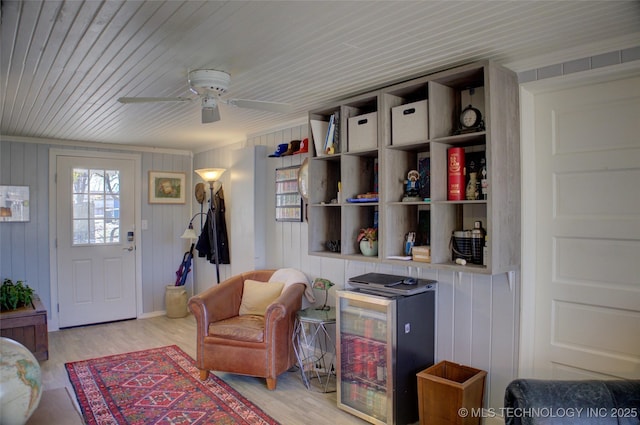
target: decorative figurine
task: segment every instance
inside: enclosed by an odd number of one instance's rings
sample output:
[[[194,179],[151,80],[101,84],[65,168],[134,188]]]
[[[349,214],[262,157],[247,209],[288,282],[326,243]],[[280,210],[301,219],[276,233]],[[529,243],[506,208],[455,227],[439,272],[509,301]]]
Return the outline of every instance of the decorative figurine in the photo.
[[[404,183],[405,183],[405,189],[404,196],[402,200],[404,202],[421,201],[421,197],[419,196],[420,186],[420,176],[418,170],[412,170],[408,172],[407,179]]]

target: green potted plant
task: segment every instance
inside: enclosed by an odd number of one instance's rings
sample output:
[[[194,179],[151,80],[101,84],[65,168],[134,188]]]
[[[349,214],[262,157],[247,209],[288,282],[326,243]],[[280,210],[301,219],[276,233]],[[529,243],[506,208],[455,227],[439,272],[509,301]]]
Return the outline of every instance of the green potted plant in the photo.
[[[31,306],[34,293],[33,289],[20,280],[15,283],[10,279],[4,279],[2,286],[0,288],[0,311],[11,311],[26,306]]]
[[[362,254],[366,256],[376,256],[378,252],[377,231],[379,230],[376,228],[361,228],[357,238]]]

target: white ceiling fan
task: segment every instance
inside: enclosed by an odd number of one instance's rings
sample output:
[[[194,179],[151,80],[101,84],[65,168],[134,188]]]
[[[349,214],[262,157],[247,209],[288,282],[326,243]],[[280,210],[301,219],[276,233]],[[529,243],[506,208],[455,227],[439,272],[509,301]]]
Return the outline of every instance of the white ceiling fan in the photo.
[[[212,123],[220,120],[220,114],[218,106],[220,102],[230,105],[240,107],[280,113],[286,113],[291,112],[292,108],[290,104],[255,100],[239,99],[229,99],[223,100],[220,96],[227,92],[231,78],[229,74],[223,71],[202,69],[198,70],[190,71],[188,76],[189,90],[198,97],[121,97],[117,100],[122,104],[137,103],[166,102],[191,102],[201,98],[202,108],[202,123]]]

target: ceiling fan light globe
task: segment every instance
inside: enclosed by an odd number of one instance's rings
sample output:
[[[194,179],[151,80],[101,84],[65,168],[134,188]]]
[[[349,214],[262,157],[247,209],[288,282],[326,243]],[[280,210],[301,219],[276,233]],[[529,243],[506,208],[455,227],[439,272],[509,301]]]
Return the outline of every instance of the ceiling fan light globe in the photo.
[[[202,110],[202,122],[203,124],[216,122],[220,120],[220,112],[218,107],[217,106],[215,107],[203,107]]]

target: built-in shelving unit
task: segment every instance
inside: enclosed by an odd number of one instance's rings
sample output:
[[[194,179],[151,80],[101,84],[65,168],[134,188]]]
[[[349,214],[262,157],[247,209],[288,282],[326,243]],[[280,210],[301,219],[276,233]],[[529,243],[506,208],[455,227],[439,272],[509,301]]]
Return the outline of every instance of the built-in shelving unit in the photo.
[[[343,258],[355,260],[388,262],[392,264],[494,274],[516,269],[520,263],[520,176],[518,88],[516,74],[490,61],[483,61],[428,75],[351,98],[309,113],[310,120],[328,121],[333,114],[339,115],[337,134],[339,146],[333,155],[310,148],[309,254]],[[448,201],[448,148],[463,147],[466,155],[479,155],[485,157],[488,188],[485,199]],[[487,235],[484,264],[457,264],[453,261],[450,243],[453,231],[473,228],[475,221],[481,221]],[[429,238],[431,263],[391,259],[387,257],[404,255],[404,238],[407,233],[417,231],[420,217],[428,217]],[[420,158],[429,158],[429,197],[418,201],[402,202],[408,170],[417,169]],[[378,225],[379,251],[377,256],[367,257],[360,253],[356,238],[360,228],[372,226]],[[459,118],[461,111],[470,104],[482,113],[484,127],[460,133]],[[359,194],[378,191],[378,200],[374,202],[348,202]],[[341,240],[340,250],[334,253],[327,248],[327,242]]]

